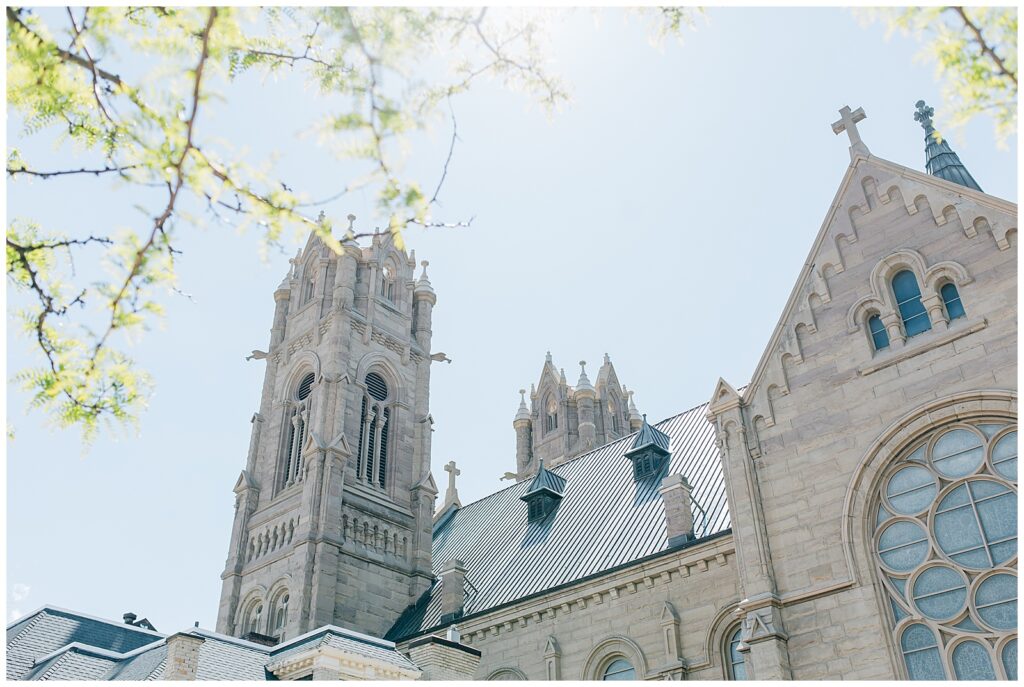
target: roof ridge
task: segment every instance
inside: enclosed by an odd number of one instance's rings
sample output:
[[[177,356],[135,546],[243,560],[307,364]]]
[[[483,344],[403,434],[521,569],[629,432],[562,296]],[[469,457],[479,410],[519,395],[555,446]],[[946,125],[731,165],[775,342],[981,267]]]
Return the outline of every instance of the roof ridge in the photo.
[[[632,432],[627,435],[601,445],[552,467],[545,467],[547,471],[552,472],[583,458],[587,457],[599,451],[635,436],[639,432]],[[498,490],[466,504],[456,510],[456,512],[463,511],[472,506],[479,504],[508,490],[515,488],[522,484],[529,484],[524,480]],[[651,425],[655,428],[708,405],[710,401],[705,401],[657,422]],[[454,515],[447,520],[446,525],[454,519]]]
[[[23,621],[24,618],[46,612],[52,614],[70,616],[81,619],[82,618],[111,625],[128,630],[156,636],[163,638],[168,636],[160,632],[133,625],[83,613],[60,607],[45,604],[34,611],[14,621],[7,626],[8,631],[15,625]]]

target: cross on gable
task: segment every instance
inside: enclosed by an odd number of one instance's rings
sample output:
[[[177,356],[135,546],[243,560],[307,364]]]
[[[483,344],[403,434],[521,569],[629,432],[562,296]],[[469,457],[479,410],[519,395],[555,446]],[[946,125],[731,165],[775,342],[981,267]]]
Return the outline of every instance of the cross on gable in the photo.
[[[833,132],[837,135],[845,131],[849,138],[851,159],[858,153],[867,156],[870,154],[866,146],[863,142],[858,131],[856,124],[867,117],[862,107],[852,112],[849,106],[845,106],[838,111],[842,117],[831,125]]]
[[[449,491],[453,491],[455,488],[455,478],[462,473],[456,466],[455,461],[450,461],[444,466],[444,470],[449,473],[449,482],[448,487]]]

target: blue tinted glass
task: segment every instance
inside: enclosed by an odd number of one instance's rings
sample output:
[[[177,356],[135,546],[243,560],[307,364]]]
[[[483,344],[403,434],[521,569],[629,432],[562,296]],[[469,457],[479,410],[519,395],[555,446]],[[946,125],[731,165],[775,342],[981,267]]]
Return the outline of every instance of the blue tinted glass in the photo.
[[[897,623],[904,618],[908,616],[908,613],[902,609],[902,608],[895,600],[890,598],[890,602],[892,609],[894,618],[894,622]]]
[[[936,644],[935,638],[931,631],[925,625],[915,624],[910,626],[904,631],[901,641],[901,645],[908,672],[909,678],[916,680],[945,680],[945,674]]]
[[[621,680],[636,680],[634,667],[627,661],[623,659],[615,659],[608,667],[605,671],[603,678],[604,681]]]
[[[957,680],[995,680],[996,676],[988,652],[980,643],[973,641],[966,641],[956,646],[952,654],[952,661]]]
[[[952,320],[965,316],[965,313],[956,286],[951,283],[947,283],[941,288],[940,293],[945,304],[948,316]]]
[[[935,480],[927,469],[917,466],[909,466],[898,471],[890,479],[886,489],[886,493],[889,503],[896,512],[909,515],[918,513],[930,506],[938,489]]]
[[[892,287],[908,338],[931,329],[928,315],[921,301],[921,294],[915,277],[912,272],[906,270],[896,274],[892,281]]]
[[[997,472],[1008,479],[1017,480],[1017,432],[1013,431],[1005,435],[998,440],[995,445],[992,452],[992,460],[993,466]]]
[[[747,676],[745,668],[744,657],[738,650],[741,634],[741,629],[737,628],[730,639],[729,651],[730,677],[733,680],[746,680]]]
[[[943,475],[949,477],[962,477],[974,472],[981,464],[984,458],[983,440],[975,433],[965,429],[954,429],[942,435],[936,442],[932,450],[932,464]]]
[[[963,620],[959,623],[953,625],[953,627],[967,631],[974,632],[982,632],[983,630],[974,622],[970,616],[969,616]]]
[[[915,568],[926,559],[929,549],[928,539],[925,530],[918,524],[908,521],[896,521],[884,529],[879,538],[878,545],[879,554],[886,566],[893,570],[904,572],[909,571]]]
[[[875,350],[881,350],[889,347],[889,338],[885,328],[878,315],[874,315],[869,318],[868,323]]]
[[[978,587],[975,594],[975,605],[979,615],[984,622],[993,628],[1007,630],[1016,628],[1017,621],[1016,577],[1008,574],[996,574],[984,580]]]
[[[1001,658],[1006,676],[1010,680],[1015,680],[1018,678],[1017,663],[1017,639],[1015,638],[1003,647]]]
[[[918,608],[925,616],[935,620],[947,620],[956,615],[963,607],[967,595],[966,582],[961,573],[947,566],[936,566],[926,570],[918,576],[913,585],[913,597]]]

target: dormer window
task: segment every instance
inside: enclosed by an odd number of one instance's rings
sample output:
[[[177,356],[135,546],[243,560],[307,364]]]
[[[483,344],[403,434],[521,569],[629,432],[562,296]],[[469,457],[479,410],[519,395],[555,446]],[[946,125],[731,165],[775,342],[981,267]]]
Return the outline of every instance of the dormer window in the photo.
[[[528,523],[539,522],[547,518],[549,514],[556,510],[562,498],[565,487],[565,479],[545,469],[541,459],[537,474],[531,482],[526,492],[521,498],[528,506]]]
[[[644,414],[642,426],[631,447],[624,455],[633,462],[634,478],[638,481],[660,474],[670,455],[668,436],[648,423]]]

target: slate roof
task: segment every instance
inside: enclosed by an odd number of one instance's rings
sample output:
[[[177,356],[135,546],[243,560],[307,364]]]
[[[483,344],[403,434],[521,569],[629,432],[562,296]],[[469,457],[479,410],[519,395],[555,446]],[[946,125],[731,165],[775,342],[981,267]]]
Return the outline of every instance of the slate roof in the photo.
[[[87,616],[62,609],[46,607],[7,626],[7,658],[6,679],[24,679],[33,667],[35,661],[75,642],[117,653],[125,653],[162,639],[165,635],[129,625]]]
[[[461,508],[435,526],[432,553],[435,569],[456,558],[467,564],[465,616],[481,613],[560,586],[575,582],[668,550],[664,505],[657,491],[665,473],[682,473],[693,486],[695,533],[698,541],[724,533],[730,525],[724,482],[712,425],[705,420],[705,404],[658,423],[656,428],[666,435],[671,456],[666,471],[637,482],[625,453],[634,446],[638,436],[630,435],[568,461],[550,470],[566,481],[562,500],[554,514],[542,521],[528,523],[526,506],[520,500],[532,484],[524,481]],[[416,604],[408,609],[386,635],[388,639],[403,640],[438,628],[440,620],[440,579]]]
[[[153,680],[162,678],[167,656],[166,635],[59,609],[45,607],[8,627],[8,679],[31,680]],[[397,650],[392,642],[364,635],[334,626],[327,626],[274,647],[269,647],[198,628],[190,628],[187,632],[204,640],[200,646],[196,680],[277,680],[265,667],[311,648],[325,645],[400,668],[416,671],[418,666]]]

